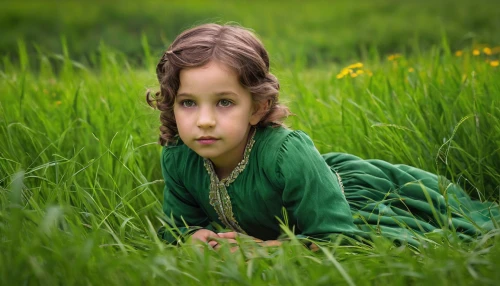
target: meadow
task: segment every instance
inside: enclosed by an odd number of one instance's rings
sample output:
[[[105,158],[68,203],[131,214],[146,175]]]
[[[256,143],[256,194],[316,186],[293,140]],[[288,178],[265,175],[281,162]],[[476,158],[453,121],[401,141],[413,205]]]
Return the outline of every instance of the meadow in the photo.
[[[163,217],[161,206],[163,184],[159,158],[161,148],[157,142],[160,115],[145,102],[145,91],[159,89],[153,69],[162,51],[183,28],[210,21],[235,21],[256,30],[271,53],[272,72],[280,78],[282,99],[294,113],[287,121],[289,127],[306,131],[322,153],[331,151],[352,153],[363,158],[374,158],[411,165],[445,176],[462,187],[474,198],[499,202],[500,194],[500,21],[494,1],[411,1],[398,5],[398,1],[340,1],[335,4],[291,2],[228,4],[222,1],[165,4],[157,1],[96,2],[21,1],[2,5],[0,12],[1,50],[0,83],[0,279],[1,285],[173,285],[216,284],[263,285],[302,284],[327,285],[397,285],[428,284],[447,285],[496,284],[500,279],[500,227],[471,241],[461,240],[453,230],[446,229],[421,237],[421,246],[397,245],[375,233],[371,242],[339,241],[321,244],[318,252],[309,251],[289,232],[290,240],[279,247],[261,247],[245,240],[235,254],[227,246],[218,251],[189,244],[167,245],[155,235]]]

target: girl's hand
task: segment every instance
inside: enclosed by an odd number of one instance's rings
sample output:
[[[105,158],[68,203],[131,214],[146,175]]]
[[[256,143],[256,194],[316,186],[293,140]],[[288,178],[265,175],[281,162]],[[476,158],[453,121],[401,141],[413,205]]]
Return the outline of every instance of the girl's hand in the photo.
[[[214,232],[207,229],[200,229],[192,234],[191,236],[191,240],[195,242],[198,241],[198,242],[207,243],[213,248],[215,248],[218,244],[219,243],[215,240],[219,238],[219,235]]]
[[[225,232],[223,233],[218,233],[219,237],[225,239],[230,243],[237,243],[236,238],[236,237],[240,237],[241,239],[252,240],[258,243],[264,242],[263,241],[254,237],[248,235],[235,232]]]
[[[233,246],[230,248],[230,252],[234,252],[238,250],[239,249],[238,242],[235,237],[239,237],[243,239],[249,239],[253,240],[258,243],[262,242],[262,240],[243,234],[235,232],[225,232],[223,233],[218,233],[219,237],[226,240],[229,243],[237,246]],[[218,246],[216,249],[221,246]]]
[[[219,237],[222,238],[227,239],[229,243],[237,243],[236,238],[238,236],[243,237],[241,238],[251,239],[258,243],[262,246],[272,247],[273,246],[279,246],[283,243],[282,242],[277,240],[270,240],[264,241],[260,239],[250,236],[242,234],[235,232],[228,232],[224,233],[218,233]]]
[[[232,244],[238,244],[237,240],[236,239],[237,236],[242,235],[236,232],[225,232],[223,233],[218,233],[219,238],[227,241],[227,243]]]
[[[264,241],[259,245],[269,247],[279,246],[283,243],[281,241],[277,240],[266,240],[268,241]]]

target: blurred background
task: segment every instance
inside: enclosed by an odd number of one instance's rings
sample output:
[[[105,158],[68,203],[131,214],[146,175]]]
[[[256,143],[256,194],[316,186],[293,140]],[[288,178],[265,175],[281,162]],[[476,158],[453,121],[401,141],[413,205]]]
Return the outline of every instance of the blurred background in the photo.
[[[179,32],[195,25],[208,22],[234,22],[255,30],[264,42],[276,64],[301,64],[309,66],[364,58],[370,53],[390,54],[398,52],[407,54],[421,51],[446,39],[451,48],[456,50],[466,47],[484,44],[495,46],[500,45],[500,1],[488,0],[412,0],[400,1],[396,0],[280,1],[157,1],[109,0],[105,1],[91,0],[81,1],[31,0],[11,1],[0,1],[0,54],[11,59],[16,59],[20,42],[25,43],[29,56],[40,54],[51,55],[55,58],[67,47],[71,58],[87,66],[95,65],[103,44],[119,52],[131,65],[142,65],[146,61],[155,61]],[[145,55],[146,45],[152,49]]]

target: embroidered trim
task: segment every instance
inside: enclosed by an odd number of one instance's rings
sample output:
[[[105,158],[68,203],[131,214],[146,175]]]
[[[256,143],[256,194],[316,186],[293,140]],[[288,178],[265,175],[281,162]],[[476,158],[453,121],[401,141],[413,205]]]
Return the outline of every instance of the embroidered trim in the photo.
[[[341,178],[339,174],[336,170],[332,168],[332,169],[335,173],[337,177],[342,193],[345,197],[344,189],[344,186]]]
[[[239,225],[234,216],[230,199],[226,187],[229,187],[230,184],[235,181],[239,174],[244,170],[248,163],[250,154],[253,146],[255,142],[254,138],[256,131],[254,130],[245,148],[243,159],[238,164],[228,177],[221,180],[217,177],[214,167],[211,161],[207,159],[204,159],[204,165],[210,177],[209,201],[216,211],[222,223],[227,227],[237,232],[247,234]]]

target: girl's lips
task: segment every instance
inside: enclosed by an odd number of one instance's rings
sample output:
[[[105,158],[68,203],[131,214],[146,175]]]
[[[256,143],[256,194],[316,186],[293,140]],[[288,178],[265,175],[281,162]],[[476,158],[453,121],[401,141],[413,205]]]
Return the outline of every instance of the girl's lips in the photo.
[[[218,140],[215,138],[198,138],[200,139],[195,140],[199,143],[203,145],[207,145],[215,143]]]

